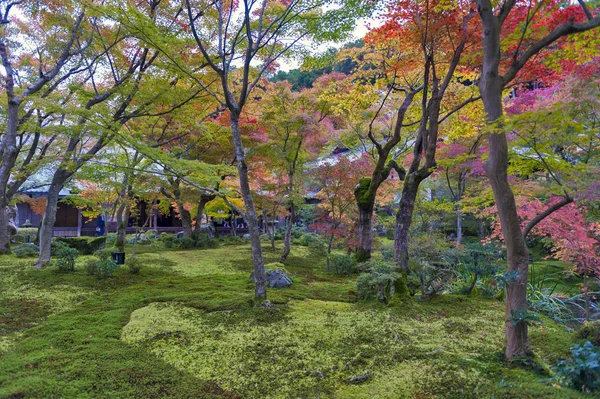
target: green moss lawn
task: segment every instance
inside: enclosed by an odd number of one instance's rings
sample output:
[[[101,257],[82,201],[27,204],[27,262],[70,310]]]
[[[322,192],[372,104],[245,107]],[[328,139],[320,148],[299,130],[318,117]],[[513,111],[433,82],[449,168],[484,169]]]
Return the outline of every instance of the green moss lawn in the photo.
[[[326,272],[324,258],[303,247],[294,247],[286,267],[293,275],[295,283],[290,289],[268,290],[272,308],[252,308],[253,285],[248,279],[251,269],[249,244],[183,251],[167,250],[156,244],[141,248],[142,272],[134,276],[124,269],[105,281],[87,275],[84,269],[85,257],[78,258],[76,273],[62,274],[51,268],[35,270],[30,259],[2,256],[0,264],[0,398],[566,398],[587,397],[547,382],[549,366],[567,355],[575,338],[564,327],[546,318],[531,329],[531,339],[536,355],[536,365],[527,369],[503,362],[503,304],[487,298],[444,295],[427,301],[414,300],[387,307],[374,302],[357,302],[354,290],[355,277],[340,277]],[[279,254],[265,248],[266,262],[275,262]],[[561,277],[561,290],[573,287]],[[555,268],[561,265],[540,264],[541,269]]]

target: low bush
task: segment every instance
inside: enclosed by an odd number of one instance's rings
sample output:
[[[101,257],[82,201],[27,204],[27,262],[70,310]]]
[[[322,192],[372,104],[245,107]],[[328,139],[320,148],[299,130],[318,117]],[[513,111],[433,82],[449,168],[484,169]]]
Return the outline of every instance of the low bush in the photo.
[[[68,247],[77,249],[82,255],[91,255],[96,251],[105,247],[106,241],[106,237],[102,236],[103,237],[59,237],[54,240],[58,242],[62,242],[68,246]]]
[[[156,239],[158,236],[159,235],[157,231],[155,230],[148,230],[144,233],[147,238],[152,239]]]
[[[59,251],[64,248],[68,248],[69,247],[66,242],[60,239],[56,238],[52,240],[51,245],[51,256],[57,256],[58,251]]]
[[[159,238],[162,242],[173,241],[177,238],[175,234],[166,233],[162,233]]]
[[[56,266],[60,271],[65,272],[75,272],[75,260],[79,255],[79,251],[74,248],[65,247],[57,251],[56,255],[57,259],[54,262],[54,266]]]
[[[12,250],[14,255],[18,258],[35,257],[39,255],[39,250],[36,245],[30,244],[24,244],[16,247]]]
[[[104,248],[94,252],[94,256],[98,257],[99,259],[103,261],[108,259],[112,259],[112,253],[115,252],[115,248]]]
[[[38,228],[33,228],[30,227],[26,228],[18,228],[17,233],[23,235],[25,238],[28,234],[29,235],[32,242],[35,241],[38,233]]]
[[[594,346],[591,342],[587,341],[582,345],[576,345],[571,348],[571,357],[561,361],[553,368],[556,372],[554,379],[562,384],[573,388],[581,392],[595,392],[600,390],[600,348]]]
[[[210,236],[211,235],[204,233],[200,233],[195,239],[195,246],[199,248],[212,248],[216,246],[216,240]]]
[[[111,277],[115,273],[118,268],[118,266],[111,258],[103,260],[97,257],[95,257],[87,261],[86,268],[88,275],[93,275],[100,279],[105,279]]]
[[[354,257],[349,255],[343,254],[331,254],[329,258],[329,264],[331,269],[335,274],[340,275],[350,275],[356,271],[356,263]]]
[[[26,239],[24,235],[20,234],[16,234],[11,237],[11,242],[14,243],[18,243],[20,244],[25,243]]]
[[[369,263],[370,267],[370,271],[359,276],[356,287],[358,297],[365,300],[376,299],[384,303],[388,303],[395,291],[395,282],[403,277],[396,270],[396,265],[390,262],[372,260]]]
[[[586,321],[580,328],[577,332],[577,337],[583,339],[590,340],[594,345],[600,346],[600,321]]]
[[[176,245],[181,249],[191,249],[195,247],[196,243],[194,239],[190,237],[183,237],[175,240]]]
[[[234,236],[225,236],[227,237],[223,237],[223,241],[222,241],[224,245],[237,245],[245,243],[244,239],[240,237]]]
[[[140,260],[136,258],[128,258],[125,264],[129,269],[130,273],[134,274],[138,274],[141,270],[142,264]]]
[[[298,240],[299,245],[305,246],[313,250],[319,254],[325,254],[327,251],[327,243],[325,239],[319,235],[314,233],[307,233],[299,237]]]

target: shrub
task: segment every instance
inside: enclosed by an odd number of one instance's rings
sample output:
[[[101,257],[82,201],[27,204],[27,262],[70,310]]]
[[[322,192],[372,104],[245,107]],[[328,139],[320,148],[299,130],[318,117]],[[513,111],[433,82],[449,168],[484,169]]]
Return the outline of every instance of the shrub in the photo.
[[[152,239],[156,239],[158,236],[158,232],[155,230],[148,230],[144,233],[147,238]]]
[[[137,258],[131,258],[127,260],[125,264],[128,266],[130,273],[134,274],[138,274],[140,272],[142,264],[141,263]]]
[[[94,252],[94,256],[98,257],[101,261],[102,261],[113,258],[112,257],[112,253],[114,252],[114,249],[108,248],[104,248]]]
[[[105,247],[106,246],[114,246],[116,242],[117,236],[117,234],[115,233],[108,233],[106,237]]]
[[[88,275],[93,275],[99,278],[105,279],[112,276],[116,271],[118,269],[118,265],[111,259],[100,260],[99,258],[95,257],[87,261],[86,268]]]
[[[320,235],[312,233],[307,233],[300,236],[298,243],[303,246],[305,246],[313,250],[319,254],[325,254],[327,250],[327,245],[326,240],[321,237]]]
[[[107,236],[102,236],[100,237],[93,238],[89,240],[89,245],[91,253],[92,253],[101,249],[105,248]]]
[[[18,228],[18,229],[17,233],[23,235],[24,237],[28,235],[30,236],[31,241],[33,241],[36,239],[38,232],[38,228],[33,228],[29,227],[27,228],[21,227],[23,228]]]
[[[591,322],[587,320],[578,331],[576,337],[589,340],[596,345],[600,345],[600,321],[595,321]]]
[[[16,243],[25,243],[26,239],[24,235],[20,234],[16,234],[11,237],[11,242]]]
[[[226,236],[228,237],[224,237],[223,241],[224,245],[237,245],[245,243],[245,241],[243,238],[235,236]]]
[[[370,262],[370,272],[361,274],[358,279],[356,288],[359,299],[376,299],[384,303],[388,303],[394,293],[395,289],[394,285],[396,281],[402,278],[401,274],[395,271],[396,267],[393,263],[382,261],[373,261]]]
[[[24,244],[13,248],[13,252],[16,257],[19,258],[34,257],[39,255],[39,250],[36,245],[30,244]]]
[[[160,239],[162,242],[173,241],[177,238],[175,234],[166,233],[162,233],[160,236]]]
[[[71,248],[77,249],[81,254],[86,255],[91,255],[96,251],[105,247],[106,241],[106,236],[92,238],[90,237],[59,237],[54,240],[58,242],[62,242]]]
[[[54,265],[57,266],[60,271],[67,272],[75,272],[75,260],[79,255],[79,251],[74,248],[65,247],[67,248],[62,248],[58,250],[56,255],[58,259],[54,260]]]
[[[349,255],[343,254],[331,254],[329,259],[329,263],[331,268],[335,274],[340,275],[349,275],[356,271],[356,265],[354,257]]]
[[[195,238],[196,244],[195,242],[195,246],[201,248],[203,247],[212,248],[216,246],[216,240],[205,233],[201,233]]]
[[[58,251],[59,251],[64,248],[68,248],[68,245],[63,241],[59,239],[53,239],[51,243],[51,256],[57,256]]]
[[[561,361],[553,368],[556,372],[554,378],[562,384],[569,386],[582,392],[594,392],[600,390],[600,348],[595,347],[591,342],[587,341],[582,345],[576,345],[571,348],[571,357]]]
[[[190,237],[181,237],[183,238],[179,238],[175,241],[177,245],[180,249],[191,249],[195,247],[196,243],[194,239]]]

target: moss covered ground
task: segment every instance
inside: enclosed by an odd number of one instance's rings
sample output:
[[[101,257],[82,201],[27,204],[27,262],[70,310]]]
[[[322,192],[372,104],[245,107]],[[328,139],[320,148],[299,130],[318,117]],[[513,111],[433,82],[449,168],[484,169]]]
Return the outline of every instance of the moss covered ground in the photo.
[[[58,273],[52,268],[34,270],[32,260],[3,256],[0,261],[0,398],[571,398],[587,396],[547,383],[549,366],[567,355],[575,337],[563,326],[547,319],[531,328],[531,340],[536,354],[535,367],[514,366],[503,362],[503,304],[492,299],[445,295],[426,301],[413,300],[387,307],[374,302],[357,302],[354,290],[355,277],[340,277],[326,272],[324,258],[305,247],[294,247],[285,268],[295,277],[293,287],[268,292],[272,308],[252,308],[253,285],[248,279],[251,269],[249,244],[183,251],[166,250],[158,245],[138,248],[144,265],[139,275],[132,275],[124,269],[108,280],[99,280],[84,273],[85,256],[78,259],[76,273]],[[279,255],[265,248],[266,262],[275,262]]]

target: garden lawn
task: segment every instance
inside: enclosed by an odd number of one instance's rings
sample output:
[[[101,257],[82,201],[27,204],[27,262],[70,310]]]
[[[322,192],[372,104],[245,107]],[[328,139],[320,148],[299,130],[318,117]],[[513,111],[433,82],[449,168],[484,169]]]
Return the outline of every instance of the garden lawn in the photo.
[[[294,247],[285,268],[295,277],[293,287],[268,292],[272,308],[252,308],[253,284],[248,278],[252,269],[249,244],[183,251],[159,249],[157,244],[141,249],[142,271],[134,276],[124,268],[111,278],[101,281],[84,273],[85,256],[78,259],[76,273],[62,274],[51,268],[34,270],[33,260],[2,256],[0,264],[0,398],[420,398],[569,398],[586,396],[547,383],[549,365],[568,355],[574,338],[564,327],[546,318],[530,330],[537,362],[527,369],[503,363],[503,304],[491,299],[445,295],[426,301],[413,300],[387,307],[373,302],[357,302],[354,290],[355,277],[341,277],[326,272],[324,258],[305,247]],[[266,263],[276,262],[279,254],[265,249]]]

